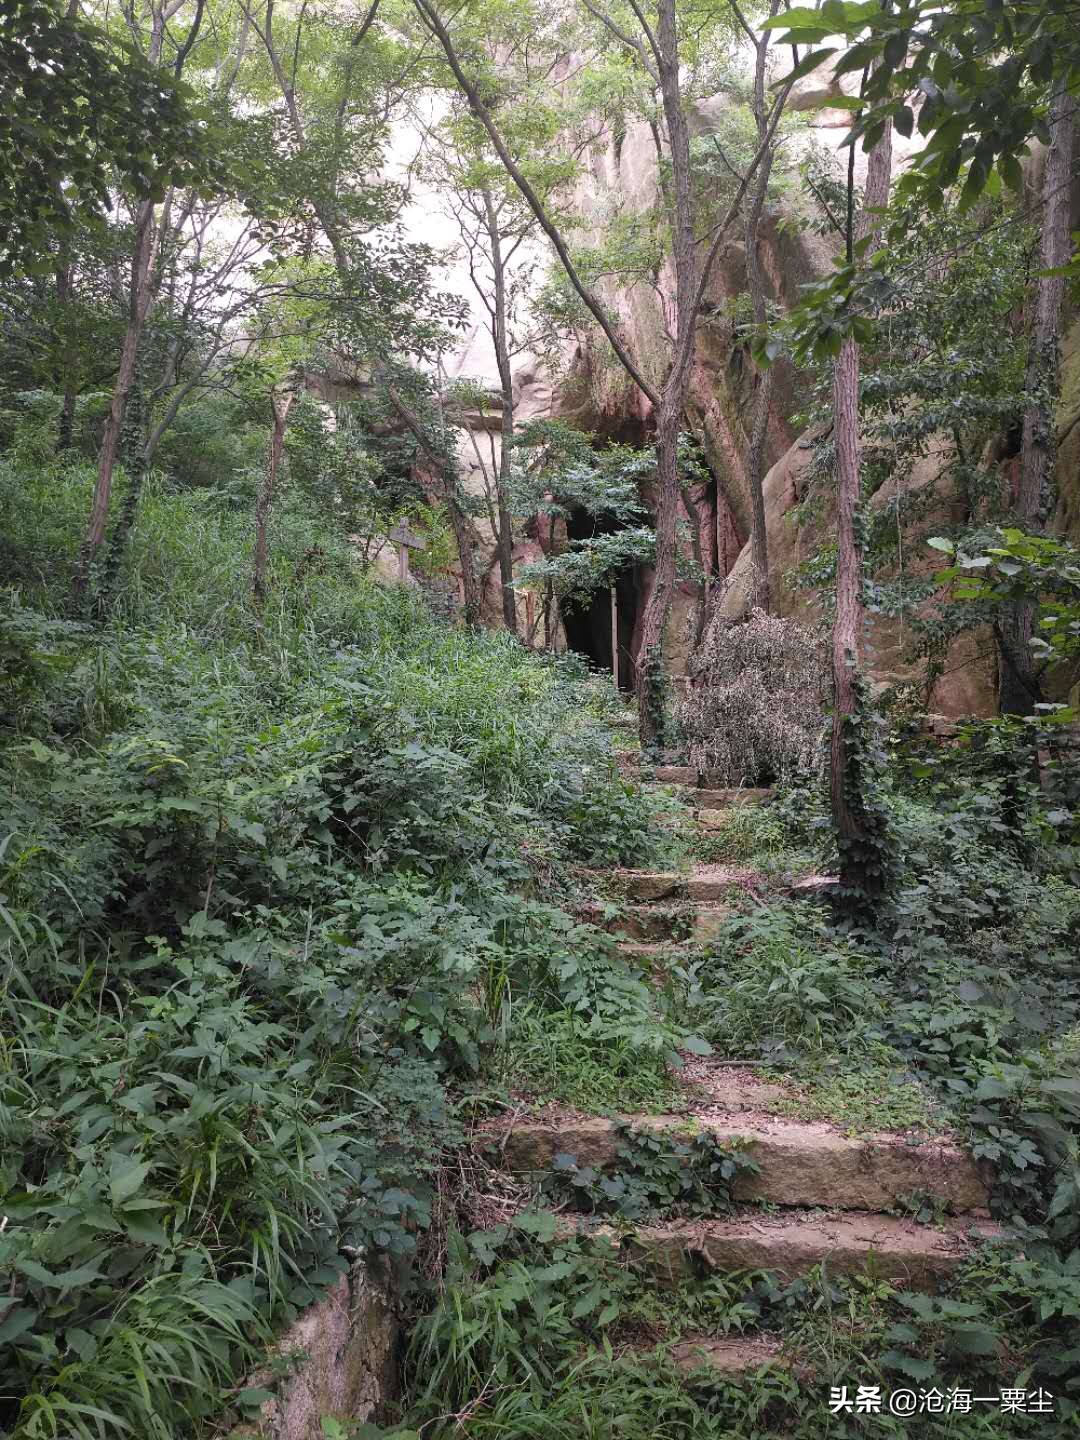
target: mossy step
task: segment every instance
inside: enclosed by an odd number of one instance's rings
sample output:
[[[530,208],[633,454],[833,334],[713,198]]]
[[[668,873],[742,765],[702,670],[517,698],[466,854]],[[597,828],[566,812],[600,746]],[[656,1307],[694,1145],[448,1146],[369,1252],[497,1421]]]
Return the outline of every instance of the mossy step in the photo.
[[[762,806],[771,803],[775,797],[775,791],[770,788],[725,789],[713,788],[703,788],[693,791],[692,802],[697,809],[710,811],[739,809]]]
[[[708,1371],[719,1379],[738,1380],[754,1376],[765,1366],[787,1371],[795,1368],[790,1357],[783,1352],[781,1339],[773,1334],[715,1336],[695,1335],[685,1337],[673,1346],[670,1353],[675,1366],[684,1376]]]
[[[856,1139],[827,1124],[749,1113],[722,1114],[711,1110],[690,1121],[679,1115],[623,1117],[638,1128],[684,1141],[693,1134],[707,1134],[721,1144],[743,1141],[759,1172],[737,1176],[733,1194],[737,1202],[763,1201],[785,1207],[823,1207],[831,1210],[872,1211],[891,1209],[914,1192],[933,1196],[957,1214],[973,1213],[986,1217],[989,1198],[987,1183],[976,1162],[961,1147],[942,1139],[912,1144],[904,1135],[883,1132]],[[600,1169],[614,1167],[622,1137],[617,1120],[595,1117],[561,1117],[556,1120],[523,1118],[498,1132],[498,1147],[508,1167],[518,1173],[550,1170],[556,1154],[572,1154],[580,1165]]]
[[[716,864],[698,867],[690,873],[674,872],[617,871],[615,879],[630,900],[645,903],[682,899],[705,903],[724,901],[733,891],[742,890],[752,892],[767,890],[797,898],[813,897],[837,883],[836,877],[813,874],[788,882],[780,882],[759,871],[742,866]]]
[[[1002,1231],[990,1222],[959,1218],[931,1227],[875,1213],[811,1211],[773,1215],[748,1210],[728,1218],[644,1226],[625,1236],[612,1227],[580,1221],[573,1230],[607,1237],[663,1285],[674,1286],[703,1268],[725,1273],[764,1269],[791,1281],[824,1262],[833,1274],[869,1273],[909,1289],[933,1291],[959,1269],[983,1242],[1000,1238]]]
[[[598,907],[589,907],[583,913],[583,917],[613,935],[639,941],[661,941],[687,938],[702,941],[712,938],[734,911],[728,905],[699,903],[694,909],[671,909],[656,905],[631,905],[609,918],[604,918]]]
[[[681,898],[699,902],[713,902],[723,900],[733,888],[745,888],[749,885],[763,885],[767,883],[765,877],[744,867],[713,865],[698,868],[691,872],[662,872],[624,871],[616,872],[615,879],[630,899],[641,902],[654,902],[672,898]]]

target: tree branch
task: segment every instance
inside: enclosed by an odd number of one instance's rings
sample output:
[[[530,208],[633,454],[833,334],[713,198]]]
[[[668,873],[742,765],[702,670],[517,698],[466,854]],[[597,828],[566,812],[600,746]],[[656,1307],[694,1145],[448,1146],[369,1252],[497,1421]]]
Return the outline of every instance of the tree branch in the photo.
[[[624,369],[648,400],[656,407],[659,403],[659,393],[644,377],[630,355],[605,309],[584,283],[577,271],[564,238],[550,218],[543,203],[513,158],[488,108],[480,97],[476,84],[465,72],[449,32],[432,0],[412,0],[422,21],[442,46],[451,70],[473,113],[484,127],[500,160],[537,218],[538,222],[553,245],[573,288],[601,327]]]

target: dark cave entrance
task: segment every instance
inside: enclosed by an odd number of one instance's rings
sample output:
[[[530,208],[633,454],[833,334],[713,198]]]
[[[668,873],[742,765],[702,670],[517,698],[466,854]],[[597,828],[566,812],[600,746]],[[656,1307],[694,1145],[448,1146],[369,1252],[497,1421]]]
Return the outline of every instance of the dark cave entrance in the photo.
[[[610,589],[606,584],[594,591],[589,600],[576,604],[565,602],[561,608],[568,649],[585,656],[597,670],[612,671],[612,638]],[[615,583],[618,618],[619,682],[621,691],[632,691],[635,679],[633,661],[635,628],[637,623],[640,587],[637,565],[629,565],[616,574]],[[567,517],[566,524],[568,540],[582,540],[624,529],[622,522],[606,517],[593,516],[576,507]]]

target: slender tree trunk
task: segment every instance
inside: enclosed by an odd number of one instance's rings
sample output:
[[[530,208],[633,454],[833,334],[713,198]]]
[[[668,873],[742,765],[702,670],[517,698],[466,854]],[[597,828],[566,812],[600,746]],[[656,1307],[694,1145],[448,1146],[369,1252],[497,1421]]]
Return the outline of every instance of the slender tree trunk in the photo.
[[[517,636],[518,630],[516,597],[513,588],[513,539],[512,518],[509,507],[509,488],[515,423],[512,368],[510,355],[506,274],[498,216],[489,190],[483,192],[485,217],[494,284],[492,334],[500,380],[501,412],[500,442],[501,450],[496,484],[498,515],[497,545],[499,561],[503,617],[507,629]]]
[[[99,588],[96,597],[95,608],[100,621],[104,621],[111,611],[121,565],[128,538],[133,527],[148,469],[147,463],[139,463],[131,472],[128,489],[110,537],[101,571]]]
[[[1059,329],[1066,279],[1062,274],[1040,274],[1037,283],[1033,329],[1025,384],[1031,398],[1024,413],[1017,508],[1024,521],[1039,523],[1046,510],[1044,491],[1054,452],[1054,413],[1059,365]],[[1050,119],[1051,141],[1046,160],[1042,192],[1042,220],[1040,240],[1040,270],[1060,270],[1069,261],[1072,163],[1076,102],[1064,87],[1052,100]]]
[[[554,608],[554,586],[551,580],[544,580],[544,654],[551,655],[554,648],[554,633],[556,629],[557,621],[556,608]],[[554,554],[554,515],[547,525],[547,553]]]
[[[698,286],[701,271],[696,250],[688,126],[682,100],[679,48],[675,0],[659,0],[655,43],[657,74],[667,130],[673,197],[671,221],[673,263],[675,274],[675,360],[660,393],[656,416],[657,494],[655,579],[643,614],[637,672],[640,740],[643,745],[654,745],[658,738],[661,696],[646,693],[654,678],[674,590],[676,559],[676,532],[680,487],[677,449],[693,356],[693,336],[699,303]]]
[[[77,400],[75,388],[70,380],[65,380],[62,407],[58,423],[56,453],[60,454],[72,448],[74,440],[74,428]]]
[[[836,613],[832,639],[833,714],[830,750],[830,792],[833,821],[839,847],[841,888],[868,896],[881,892],[884,872],[870,858],[870,820],[861,786],[852,728],[858,709],[858,647],[864,620],[862,559],[856,536],[856,516],[861,490],[861,441],[859,423],[860,347],[853,335],[845,337],[834,367],[833,406],[837,517]],[[887,206],[891,171],[891,125],[870,153],[862,212],[856,225],[852,218],[853,170],[849,164],[848,260],[854,256],[854,243],[866,237],[876,239],[882,224],[876,212]]]
[[[481,618],[481,591],[474,562],[471,526],[453,491],[453,481],[442,469],[444,484],[444,496],[455,540],[462,575],[464,620],[467,627],[474,629],[479,627]]]
[[[72,589],[74,599],[80,600],[85,592],[94,560],[104,539],[111,495],[113,476],[120,445],[129,394],[136,374],[139,346],[150,302],[152,290],[150,280],[156,249],[153,201],[147,200],[139,203],[136,213],[128,316],[117,375],[103,433],[98,460],[98,472],[87,529],[77,560]]]
[[[1036,283],[1034,317],[1024,385],[1029,397],[1023,416],[1020,471],[1016,508],[1020,520],[1028,531],[1042,531],[1047,513],[1055,436],[1054,431],[1060,367],[1059,340],[1061,311],[1066,281],[1062,274],[1041,274]],[[1052,99],[1050,118],[1051,138],[1043,179],[1039,267],[1046,272],[1062,268],[1069,260],[1072,163],[1076,102],[1064,87]],[[999,703],[1002,714],[1031,715],[1044,697],[1031,648],[1036,602],[1025,599],[1012,604],[996,628],[999,650]]]
[[[72,266],[65,250],[55,272],[55,289],[57,304],[61,311],[63,325],[66,332],[63,350],[61,381],[63,398],[57,433],[56,454],[72,448],[76,405],[75,370],[76,354],[67,327],[71,324],[69,314],[72,278]]]
[[[775,143],[770,139],[766,98],[767,62],[770,32],[765,31],[755,40],[756,52],[752,106],[759,145],[766,146],[754,183],[745,217],[744,236],[748,288],[755,325],[764,327],[767,317],[766,288],[758,251],[761,221],[775,152]],[[773,366],[769,366],[760,374],[752,411],[750,443],[747,462],[747,478],[751,501],[751,607],[769,613],[771,606],[767,529],[763,485],[766,466],[766,448],[774,378]],[[771,0],[769,11],[770,19],[778,13],[780,0]]]
[[[160,225],[155,225],[154,201],[150,198],[140,201],[136,209],[128,307],[128,317],[118,370],[99,452],[98,471],[87,530],[77,558],[71,596],[77,605],[81,603],[87,587],[91,570],[105,535],[114,471],[122,435],[128,398],[136,373],[140,341],[154,293],[153,274],[161,237],[167,227],[171,201],[171,191],[164,204]],[[149,64],[154,67],[160,63],[166,23],[164,5],[154,0],[150,7],[151,26],[146,55]],[[181,58],[174,69],[177,80],[182,66]]]
[[[858,409],[860,355],[857,341],[849,336],[844,340],[834,368],[832,397],[837,503],[837,537],[836,612],[832,638],[834,708],[831,744],[830,785],[834,823],[839,835],[846,840],[858,838],[847,792],[844,738],[845,723],[855,714],[857,699],[855,685],[859,637],[863,621],[862,586],[862,564],[855,537],[855,518],[860,492],[860,466],[861,454]]]
[[[253,593],[257,605],[262,606],[267,596],[268,543],[268,522],[284,448],[284,441],[288,415],[295,397],[294,390],[274,391],[271,397],[273,423],[267,462],[256,503],[253,575]]]
[[[766,444],[774,377],[771,366],[760,377],[756,396],[748,460],[748,478],[751,501],[751,607],[771,614],[772,603],[767,532],[767,518],[763,486],[766,469]]]
[[[639,705],[639,732],[642,745],[654,745],[659,738],[662,696],[647,692],[655,667],[649,660],[658,661],[674,589],[676,562],[676,530],[680,489],[677,448],[685,396],[678,389],[666,386],[656,420],[657,500],[655,520],[656,542],[654,580],[642,617],[636,676]]]

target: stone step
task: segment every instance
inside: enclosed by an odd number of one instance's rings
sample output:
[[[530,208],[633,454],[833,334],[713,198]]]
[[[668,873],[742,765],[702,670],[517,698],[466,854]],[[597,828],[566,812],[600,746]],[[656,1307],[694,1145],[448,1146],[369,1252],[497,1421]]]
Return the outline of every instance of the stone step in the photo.
[[[915,1191],[935,1196],[957,1213],[988,1214],[989,1195],[986,1181],[975,1161],[957,1144],[938,1140],[912,1145],[901,1135],[883,1132],[855,1139],[828,1125],[752,1113],[720,1114],[706,1111],[698,1120],[676,1115],[630,1117],[636,1129],[669,1135],[675,1141],[706,1133],[722,1144],[742,1140],[760,1171],[737,1177],[732,1198],[741,1203],[760,1201],[787,1207],[822,1207],[835,1210],[874,1211],[891,1209]],[[499,1147],[507,1165],[516,1172],[549,1171],[556,1153],[572,1154],[580,1165],[602,1170],[615,1165],[620,1138],[617,1120],[597,1117],[561,1117],[556,1125],[528,1119],[518,1120],[499,1134]]]
[[[687,787],[696,787],[699,782],[699,775],[697,771],[689,767],[674,765],[661,765],[652,769],[650,779],[657,783]]]
[[[767,805],[775,798],[775,792],[770,788],[724,789],[703,789],[693,791],[692,802],[698,810],[730,810]]]
[[[1001,1238],[1001,1227],[967,1218],[947,1220],[935,1228],[875,1213],[810,1211],[772,1215],[749,1210],[725,1219],[679,1222],[641,1227],[624,1237],[613,1227],[578,1222],[576,1232],[607,1236],[663,1286],[673,1286],[704,1268],[724,1273],[766,1269],[790,1281],[824,1262],[833,1274],[870,1273],[905,1288],[932,1291],[968,1260],[981,1242]]]
[[[634,941],[673,941],[688,939],[704,942],[715,936],[723,924],[734,912],[730,905],[699,903],[692,909],[666,907],[662,905],[629,905],[612,918],[604,918],[598,907],[585,907],[580,913],[582,918],[615,936]]]
[[[629,898],[641,902],[654,902],[671,898],[679,898],[708,903],[721,900],[733,889],[768,884],[765,877],[744,867],[714,865],[699,867],[691,872],[659,872],[625,871],[616,872],[616,878]]]
[[[723,901],[734,889],[755,893],[767,890],[795,898],[814,898],[838,883],[837,877],[814,874],[803,876],[795,880],[781,882],[749,867],[734,865],[715,864],[698,867],[690,873],[629,871],[616,872],[616,879],[631,900],[648,903],[679,899],[708,903]]]
[[[708,1371],[719,1379],[738,1380],[751,1377],[767,1365],[775,1369],[790,1370],[794,1368],[791,1359],[783,1353],[779,1336],[758,1333],[753,1335],[687,1336],[671,1348],[671,1361],[684,1376]]]

